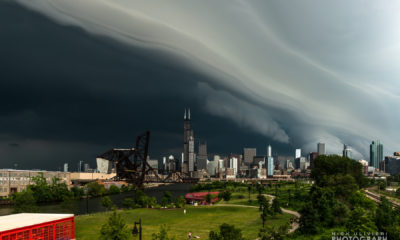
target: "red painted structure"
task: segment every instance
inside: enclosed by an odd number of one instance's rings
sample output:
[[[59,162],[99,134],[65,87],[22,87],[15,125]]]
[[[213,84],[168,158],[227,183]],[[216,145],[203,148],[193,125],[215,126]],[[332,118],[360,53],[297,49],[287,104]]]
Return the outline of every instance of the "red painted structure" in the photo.
[[[215,197],[211,199],[211,203],[218,201],[218,196],[219,192],[196,192],[194,193],[189,193],[185,195],[185,200],[189,203],[197,202],[199,204],[204,205],[208,205],[208,203],[206,201],[206,195],[210,194],[211,195],[215,196]]]
[[[0,240],[71,240],[75,239],[75,233],[74,229],[75,225],[74,220],[74,215],[70,214],[41,214],[40,219],[34,223],[35,214],[15,214],[7,216],[0,217],[4,219],[1,220],[3,226],[6,221],[8,216],[12,217],[14,221],[16,219],[21,218],[21,223],[15,224],[10,223],[10,227],[4,226],[1,228],[0,235]],[[28,218],[31,217],[26,226],[21,226],[25,224],[24,223],[23,218]],[[47,222],[46,215],[49,216]],[[18,226],[14,229],[13,226]]]

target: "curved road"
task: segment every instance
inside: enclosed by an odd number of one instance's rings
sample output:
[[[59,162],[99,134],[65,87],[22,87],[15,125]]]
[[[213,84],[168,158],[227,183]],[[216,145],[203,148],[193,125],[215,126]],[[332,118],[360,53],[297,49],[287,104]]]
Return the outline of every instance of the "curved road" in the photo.
[[[290,210],[289,209],[281,208],[282,212],[296,216],[296,218],[300,218],[301,214],[300,216],[299,212]],[[258,209],[260,207],[254,206],[245,205],[229,204],[218,204],[212,206],[235,206],[252,208],[256,208]],[[292,225],[291,223],[291,229],[290,227],[289,233],[291,233],[298,229],[299,228],[299,224],[297,221],[293,221]],[[263,195],[269,198],[270,198],[270,204],[272,204],[272,202],[275,197],[275,196],[267,194],[265,194]]]

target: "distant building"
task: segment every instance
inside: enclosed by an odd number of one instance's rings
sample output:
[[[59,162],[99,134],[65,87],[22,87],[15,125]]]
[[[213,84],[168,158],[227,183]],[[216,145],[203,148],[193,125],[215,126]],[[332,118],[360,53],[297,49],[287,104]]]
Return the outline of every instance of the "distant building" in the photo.
[[[325,143],[318,143],[317,145],[317,149],[318,155],[324,155],[326,154],[325,149]]]
[[[197,170],[207,169],[207,159],[208,161],[207,152],[207,144],[205,143],[203,144],[199,143],[199,146],[197,158]]]
[[[174,172],[175,170],[176,172],[176,163],[175,159],[173,155],[170,155],[168,158],[168,171]]]
[[[97,167],[97,171],[100,173],[106,174],[110,174],[112,171],[112,161],[110,161],[106,159],[98,157],[96,159]],[[79,171],[77,172],[82,172],[80,171]]]
[[[270,156],[268,157],[267,158],[267,164],[266,162],[267,173],[265,173],[269,176],[273,176],[274,174],[274,158]]]
[[[78,172],[82,172],[83,170],[83,161],[79,161],[78,164],[77,172],[78,170]]]
[[[383,159],[383,146],[380,142],[379,140],[377,141],[373,141],[370,145],[370,166],[374,167],[375,169],[379,169],[379,165],[380,163]]]
[[[247,165],[249,165],[253,163],[254,158],[257,154],[256,153],[256,148],[244,148],[243,154],[244,162]]]
[[[384,162],[384,171],[392,175],[400,174],[400,156],[396,155],[392,156],[386,156]]]
[[[194,170],[195,159],[194,144],[194,133],[192,129],[191,128],[191,120],[190,109],[188,109],[188,115],[185,108],[184,119],[184,150],[183,154],[184,156],[183,163],[183,167],[182,171],[185,173],[193,172]]]
[[[343,153],[342,157],[343,155],[343,157],[352,158],[351,153],[351,149],[348,145],[344,144]]]
[[[362,169],[364,170],[362,170],[364,175],[367,176],[368,174],[368,162],[365,160],[359,160],[358,162],[362,165]]]
[[[154,160],[148,160],[149,165],[153,168],[156,169],[158,169],[158,160],[156,159],[152,159]]]
[[[311,152],[309,155],[310,167],[313,168],[314,166],[315,159],[318,157],[318,152]]]
[[[85,163],[84,166],[84,172],[89,172],[90,168],[89,164],[87,163]]]
[[[260,162],[265,163],[265,156],[254,156],[253,159],[253,164],[258,165]]]
[[[63,171],[66,172],[68,172],[68,163],[64,163]]]
[[[238,162],[239,160],[237,156],[235,155],[230,155],[229,158],[229,168],[233,169],[234,171],[234,175],[236,176],[238,172]]]
[[[295,159],[302,157],[301,156],[301,149],[296,149],[295,152]]]
[[[225,173],[226,179],[232,179],[236,178],[235,172],[233,168],[226,168]]]
[[[38,170],[26,170],[4,169],[0,169],[0,196],[8,196],[16,192],[20,192],[26,188],[31,182],[33,177],[37,176],[42,173],[44,177],[49,185],[51,182],[53,177],[59,178],[61,182],[64,182],[67,186],[71,186],[70,173],[68,172],[42,171]]]
[[[218,161],[208,161],[207,166],[207,171],[210,176],[216,176],[218,164]]]
[[[267,158],[270,157],[272,157],[272,149],[271,145],[268,145],[267,150]]]
[[[300,158],[296,158],[295,161],[295,168],[298,169],[304,170],[305,168],[305,164],[306,160],[305,157],[298,157]]]

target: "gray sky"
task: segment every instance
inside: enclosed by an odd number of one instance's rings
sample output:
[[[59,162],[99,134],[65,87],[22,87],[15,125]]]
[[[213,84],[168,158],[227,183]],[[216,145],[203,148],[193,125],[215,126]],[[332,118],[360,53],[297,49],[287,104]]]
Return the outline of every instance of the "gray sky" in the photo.
[[[400,95],[399,71],[400,49],[399,11],[400,5],[397,1],[236,1],[229,0],[213,1],[193,1],[71,0],[18,0],[19,3],[52,19],[63,26],[77,27],[97,36],[110,38],[137,49],[150,50],[173,58],[183,66],[204,76],[190,84],[196,93],[192,97],[207,114],[229,120],[237,126],[262,135],[271,140],[296,147],[302,147],[305,152],[314,151],[317,141],[326,142],[328,152],[339,153],[344,142],[353,148],[353,156],[368,159],[368,144],[375,139],[381,139],[387,154],[399,149]]]

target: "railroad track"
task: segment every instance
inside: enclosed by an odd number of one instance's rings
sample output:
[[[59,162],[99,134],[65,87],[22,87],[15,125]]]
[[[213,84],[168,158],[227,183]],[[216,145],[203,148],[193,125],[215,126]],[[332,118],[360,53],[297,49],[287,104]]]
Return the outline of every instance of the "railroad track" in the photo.
[[[376,202],[380,203],[381,195],[368,191],[370,190],[365,190],[365,192],[367,196],[368,197]],[[400,204],[396,202],[389,200],[394,206],[400,207]]]

